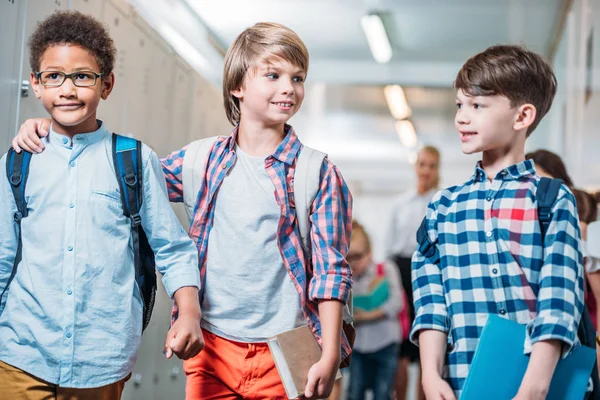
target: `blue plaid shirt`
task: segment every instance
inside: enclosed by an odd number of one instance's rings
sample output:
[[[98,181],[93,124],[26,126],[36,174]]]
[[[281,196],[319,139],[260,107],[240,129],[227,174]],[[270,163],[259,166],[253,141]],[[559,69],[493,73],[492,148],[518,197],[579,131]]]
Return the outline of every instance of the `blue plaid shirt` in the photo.
[[[562,340],[565,355],[578,343],[577,332],[583,306],[583,280],[582,255],[579,247],[580,233],[574,197],[567,187],[562,186],[552,209],[552,218],[543,243],[538,218],[536,194],[539,177],[535,172],[533,162],[528,160],[501,170],[491,183],[479,163],[470,180],[462,185],[449,188],[437,193],[428,206],[426,221],[429,237],[438,246],[440,261],[433,262],[418,251],[413,256],[412,276],[415,310],[415,318],[410,338],[417,346],[419,331],[432,329],[449,334],[444,376],[459,397],[466,378],[483,328],[490,314],[495,314],[527,325],[527,335],[523,351],[528,354],[535,342],[553,339]]]

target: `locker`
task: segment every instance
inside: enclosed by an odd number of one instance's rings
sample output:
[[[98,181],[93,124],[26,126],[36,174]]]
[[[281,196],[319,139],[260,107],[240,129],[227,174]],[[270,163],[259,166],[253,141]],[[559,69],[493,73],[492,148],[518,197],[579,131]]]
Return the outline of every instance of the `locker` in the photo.
[[[20,56],[22,49],[22,35],[24,15],[26,8],[26,1],[2,1],[0,4],[0,26],[2,26],[3,33],[0,37],[0,49],[7,54],[14,54],[18,56],[14,57],[0,57],[0,154],[4,154],[16,132],[17,113],[18,105],[21,89]]]
[[[23,80],[28,80],[30,75],[31,70],[29,60],[29,52],[27,46],[27,41],[37,26],[37,24],[48,16],[53,12],[57,10],[63,10],[67,9],[67,0],[56,0],[52,1],[44,0],[28,0],[26,9],[24,34],[25,36],[25,43],[22,55],[23,59],[22,68],[22,74]],[[28,97],[21,97],[19,111],[19,116],[18,121],[19,125],[28,118],[37,117],[49,117],[40,100],[38,101],[30,88]]]

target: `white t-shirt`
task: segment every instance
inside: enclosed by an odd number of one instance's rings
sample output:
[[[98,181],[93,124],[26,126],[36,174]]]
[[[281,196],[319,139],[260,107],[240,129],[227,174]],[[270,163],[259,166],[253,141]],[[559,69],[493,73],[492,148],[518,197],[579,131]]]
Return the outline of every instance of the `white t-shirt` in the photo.
[[[265,168],[264,158],[247,156],[238,146],[236,150],[237,160],[218,189],[214,212],[214,223],[209,235],[206,274],[204,282],[204,297],[201,305],[203,316],[202,327],[216,335],[240,342],[263,342],[270,337],[290,329],[306,324],[301,305],[301,298],[284,264],[277,242],[277,235],[281,212],[274,195],[275,188]]]

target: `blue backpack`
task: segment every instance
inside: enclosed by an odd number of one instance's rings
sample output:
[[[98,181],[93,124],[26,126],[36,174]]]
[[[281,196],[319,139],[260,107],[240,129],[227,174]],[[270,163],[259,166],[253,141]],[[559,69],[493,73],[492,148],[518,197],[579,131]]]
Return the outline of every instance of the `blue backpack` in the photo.
[[[538,208],[538,219],[540,224],[542,239],[542,243],[552,218],[552,208],[557,197],[563,180],[542,177],[539,182],[536,197]],[[588,311],[587,307],[584,303],[584,305],[578,330],[578,337],[581,344],[596,350],[596,341],[597,333]],[[436,244],[432,243],[427,232],[426,222],[426,218],[424,218],[417,232],[418,251],[426,257],[429,258],[434,262],[438,262],[440,258]],[[600,380],[598,374],[598,370],[597,363],[594,363],[591,376],[593,384],[593,391],[586,396],[586,399],[600,400]]]
[[[134,139],[112,133],[112,152],[116,177],[120,188],[122,206],[124,215],[131,220],[131,239],[134,256],[135,277],[141,296],[143,304],[143,331],[148,326],[155,301],[157,282],[155,270],[155,255],[149,244],[141,223],[140,211],[143,200],[143,180],[141,154],[141,142]],[[3,300],[11,282],[15,276],[22,257],[21,220],[29,215],[25,195],[25,190],[32,153],[25,152],[17,153],[11,148],[8,152],[6,162],[7,177],[11,187],[17,208],[14,219],[18,232],[18,246],[12,270],[6,286],[0,295],[0,310],[2,310]]]

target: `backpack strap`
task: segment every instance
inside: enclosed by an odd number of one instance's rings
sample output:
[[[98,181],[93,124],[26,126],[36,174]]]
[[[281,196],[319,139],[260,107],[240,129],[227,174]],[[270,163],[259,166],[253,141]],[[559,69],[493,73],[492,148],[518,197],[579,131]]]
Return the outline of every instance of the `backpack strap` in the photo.
[[[141,144],[138,140],[113,133],[112,138],[112,149],[114,166],[117,179],[120,189],[123,214],[130,219],[135,272],[135,276],[139,286],[143,303],[144,301],[142,290],[143,278],[142,264],[140,252],[140,237],[141,217],[139,213],[142,205],[142,191],[141,156]]]
[[[310,237],[310,208],[319,190],[321,181],[320,173],[323,162],[328,155],[307,146],[303,146],[297,159],[294,178],[294,198],[297,222],[302,245],[306,253],[308,259],[310,259],[312,252],[312,247]]]
[[[297,159],[294,177],[294,199],[297,223],[301,241],[307,260],[311,261],[312,249],[312,245],[310,237],[310,208],[319,190],[321,182],[320,172],[324,161],[327,157],[327,154],[304,145],[303,146]],[[354,322],[353,315],[352,294],[351,292],[343,311],[343,320],[345,325],[350,325]],[[347,335],[353,335],[348,330]],[[354,339],[347,337],[351,341]]]
[[[189,221],[191,222],[198,195],[204,174],[211,150],[216,142],[222,136],[215,136],[208,138],[197,140],[189,144],[186,150],[183,162],[182,175],[184,202],[185,210]]]
[[[7,153],[6,162],[6,170],[7,178],[9,182],[17,208],[17,210],[14,215],[14,220],[18,228],[18,244],[12,270],[5,287],[0,295],[0,314],[1,312],[2,300],[16,274],[18,266],[22,258],[22,237],[21,220],[28,216],[28,210],[25,195],[26,184],[28,177],[30,163],[32,154],[25,151],[17,154],[11,147]]]
[[[416,234],[418,246],[417,247],[418,251],[426,257],[432,261],[430,262],[437,263],[439,260],[439,252],[436,244],[431,242],[430,238],[427,231],[426,221],[426,217],[424,217],[418,229]]]
[[[555,202],[563,182],[559,179],[553,179],[542,177],[539,182],[537,187],[536,198],[538,207],[538,218],[540,225],[542,240],[543,242],[552,217],[552,208]]]

